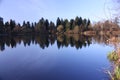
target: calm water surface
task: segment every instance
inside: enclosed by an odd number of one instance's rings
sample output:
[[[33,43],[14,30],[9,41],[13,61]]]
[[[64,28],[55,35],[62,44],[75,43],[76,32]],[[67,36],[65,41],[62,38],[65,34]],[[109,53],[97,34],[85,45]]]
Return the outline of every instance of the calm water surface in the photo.
[[[73,47],[69,45],[67,47],[63,46],[62,45],[59,49],[58,46],[58,42],[56,41],[51,45],[50,43],[48,47],[42,48],[41,48],[39,44],[32,43],[28,46],[29,45],[24,46],[24,42],[23,41],[19,44],[18,42],[13,49],[9,45],[9,47],[6,45],[4,46],[6,50],[0,51],[0,80],[109,80],[109,76],[104,71],[110,67],[110,63],[107,57],[108,52],[114,49],[112,46],[104,45],[105,44],[100,44],[93,42],[88,46],[84,46],[78,49],[74,46]]]

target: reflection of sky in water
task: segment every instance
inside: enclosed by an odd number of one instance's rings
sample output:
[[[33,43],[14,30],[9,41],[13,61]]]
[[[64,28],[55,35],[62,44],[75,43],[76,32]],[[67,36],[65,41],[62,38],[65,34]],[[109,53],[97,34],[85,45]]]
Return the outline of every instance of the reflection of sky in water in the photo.
[[[108,68],[110,65],[107,59],[107,53],[113,49],[112,47],[95,44],[92,44],[88,47],[84,47],[81,49],[77,49],[73,47],[64,47],[59,49],[58,50],[57,45],[56,43],[52,46],[47,47],[49,48],[42,49],[38,46],[40,45],[33,45],[25,47],[24,46],[23,44],[20,45],[15,48],[12,49],[7,47],[5,51],[1,52],[0,57],[0,76],[1,80],[104,80],[102,79],[107,80],[107,76],[102,69],[104,68]]]

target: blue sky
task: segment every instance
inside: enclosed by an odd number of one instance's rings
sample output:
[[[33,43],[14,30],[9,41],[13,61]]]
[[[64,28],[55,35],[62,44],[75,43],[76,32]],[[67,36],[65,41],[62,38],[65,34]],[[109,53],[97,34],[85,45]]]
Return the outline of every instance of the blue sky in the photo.
[[[107,15],[107,11],[105,9],[104,3],[107,1],[108,3],[108,0],[4,0],[0,0],[0,16],[4,18],[4,21],[8,21],[6,20],[12,19],[16,21],[17,22],[23,23],[21,22],[24,20],[32,22],[36,22],[42,17],[43,17],[50,20],[50,21],[54,21],[54,23],[58,16],[59,17],[65,19],[65,18],[69,19],[74,18],[77,16],[81,16],[81,17],[85,18],[89,19],[88,18],[93,21],[96,21],[101,20],[108,17],[110,15]]]

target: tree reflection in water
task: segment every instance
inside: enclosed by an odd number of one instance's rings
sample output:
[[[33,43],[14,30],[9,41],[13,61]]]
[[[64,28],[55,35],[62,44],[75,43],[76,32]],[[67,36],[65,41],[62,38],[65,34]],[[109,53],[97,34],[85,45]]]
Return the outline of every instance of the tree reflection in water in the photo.
[[[53,45],[56,41],[57,43],[58,50],[59,49],[63,47],[69,47],[67,46],[75,47],[77,49],[81,49],[83,47],[90,46],[90,45],[92,42],[95,43],[107,45],[110,44],[106,41],[111,37],[109,36],[88,36],[76,34],[70,34],[64,35],[62,34],[60,35],[55,36],[57,35],[34,35],[28,36],[30,35],[20,36],[1,36],[0,39],[0,50],[3,51],[5,50],[5,46],[12,47],[10,48],[14,48],[18,46],[22,43],[23,43],[25,47],[28,46],[30,46],[32,44],[37,44],[41,47],[40,48],[44,49],[48,47],[50,46],[48,45]]]

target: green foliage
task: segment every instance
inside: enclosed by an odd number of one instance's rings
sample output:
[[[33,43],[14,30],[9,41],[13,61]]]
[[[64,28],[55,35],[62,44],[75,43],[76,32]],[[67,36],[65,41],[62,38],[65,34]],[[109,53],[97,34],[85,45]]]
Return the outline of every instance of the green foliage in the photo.
[[[76,29],[77,32],[79,29],[79,32],[83,31],[88,30],[88,26],[90,25],[90,20],[88,19],[89,20],[85,19],[82,20],[82,18],[77,16],[75,19],[71,19],[69,22],[67,19],[63,20],[62,18],[60,21],[59,17],[57,18],[56,27],[60,26],[58,25],[63,25],[64,29],[64,31],[74,30],[75,26],[78,26],[79,27],[77,31]]]
[[[44,18],[41,18],[37,24],[36,26],[36,30],[37,32],[41,32],[44,31],[44,21],[45,23]]]
[[[82,18],[80,17],[79,19],[78,15],[75,19],[75,25],[78,26],[76,25],[80,26],[82,23]]]
[[[118,54],[114,51],[110,52],[109,51],[108,58],[109,60],[113,62],[115,62],[119,59]]]
[[[115,71],[114,69],[114,74],[115,80],[120,80],[120,66],[116,66]]]
[[[87,21],[87,19],[82,20],[82,18],[77,16],[75,19],[70,19],[70,21],[67,19],[61,19],[58,17],[56,21],[56,25],[52,22],[49,23],[48,19],[41,18],[36,24],[36,22],[34,23],[30,23],[28,20],[27,22],[23,21],[22,27],[19,23],[17,25],[15,21],[11,19],[10,22],[5,22],[5,25],[3,22],[1,17],[0,22],[0,30],[1,34],[8,33],[6,34],[11,34],[16,32],[21,34],[22,33],[31,33],[29,32],[34,33],[32,32],[37,33],[55,33],[57,31],[61,32],[59,31],[71,33],[76,33],[75,31],[77,31],[77,33],[80,33],[80,32],[88,29],[87,27],[89,26],[90,22],[90,20]],[[59,27],[62,26],[63,28],[61,31],[61,27],[58,31],[57,28]],[[77,28],[74,27],[78,26],[77,27]]]
[[[110,76],[112,80],[120,80],[120,64],[117,62],[119,58],[117,53],[114,51],[110,52],[109,51],[108,58],[109,60],[113,62],[114,62],[114,66],[115,66],[113,71],[108,71],[108,73]]]

